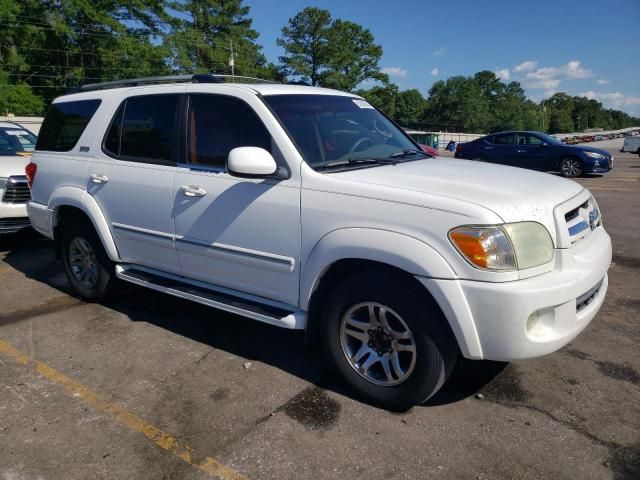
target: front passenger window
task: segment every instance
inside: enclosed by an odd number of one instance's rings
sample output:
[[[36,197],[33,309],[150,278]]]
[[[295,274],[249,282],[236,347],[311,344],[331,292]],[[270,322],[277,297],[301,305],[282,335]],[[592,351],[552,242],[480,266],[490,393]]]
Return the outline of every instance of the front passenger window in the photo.
[[[243,101],[227,96],[207,94],[192,94],[189,98],[187,142],[187,155],[188,163],[224,167],[230,151],[237,147],[250,146],[259,147],[271,152],[271,138],[266,128],[251,107]]]

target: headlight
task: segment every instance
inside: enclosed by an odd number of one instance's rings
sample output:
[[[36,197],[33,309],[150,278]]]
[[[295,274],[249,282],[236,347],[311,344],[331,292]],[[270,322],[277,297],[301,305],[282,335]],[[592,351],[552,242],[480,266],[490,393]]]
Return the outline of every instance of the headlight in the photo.
[[[449,233],[450,240],[463,257],[473,265],[478,268],[495,271],[506,271],[521,270],[545,264],[552,260],[554,251],[552,241],[549,233],[543,225],[533,222],[521,222],[495,226],[467,226],[454,229]]]
[[[8,179],[4,177],[0,177],[0,189],[4,189],[6,185]]]
[[[588,157],[596,159],[605,159],[605,156],[601,154],[594,152],[584,152]]]

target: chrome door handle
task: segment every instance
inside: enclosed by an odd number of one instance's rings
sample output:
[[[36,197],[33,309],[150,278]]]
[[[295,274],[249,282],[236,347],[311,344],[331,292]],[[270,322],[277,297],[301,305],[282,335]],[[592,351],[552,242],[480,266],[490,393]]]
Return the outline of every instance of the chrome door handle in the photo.
[[[493,148],[494,147],[485,146],[485,148],[484,146],[485,150],[492,150]]]
[[[516,149],[516,152],[521,153],[525,153],[526,151],[527,150]]]
[[[180,187],[180,191],[186,196],[191,197],[202,197],[206,195],[206,190],[198,186],[190,185],[184,185]]]
[[[90,178],[93,183],[100,184],[104,184],[108,182],[108,177],[104,175],[100,174],[92,174],[91,173]]]

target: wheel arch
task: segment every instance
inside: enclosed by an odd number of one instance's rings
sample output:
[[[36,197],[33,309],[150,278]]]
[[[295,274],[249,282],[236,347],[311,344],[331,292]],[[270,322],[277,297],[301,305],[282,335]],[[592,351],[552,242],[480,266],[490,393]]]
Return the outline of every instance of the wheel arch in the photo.
[[[389,231],[370,229],[343,229],[332,232],[319,241],[304,264],[301,282],[300,308],[308,312],[305,332],[307,343],[316,344],[324,301],[331,291],[331,287],[341,280],[364,270],[379,269],[404,275],[427,295],[442,312],[445,312],[433,295],[416,277],[455,278],[455,273],[449,265],[435,249],[415,238]],[[447,320],[447,326],[453,332],[457,330],[451,326],[452,319],[442,314]],[[391,245],[393,252],[389,251]]]
[[[56,254],[59,255],[60,249],[59,239],[60,241],[59,229],[62,228],[65,222],[69,222],[76,221],[81,218],[88,220],[94,228],[107,254],[112,261],[119,261],[119,256],[111,231],[104,215],[94,198],[81,189],[76,187],[66,186],[58,188],[52,195],[48,207],[53,213],[53,219],[54,239],[56,246]]]

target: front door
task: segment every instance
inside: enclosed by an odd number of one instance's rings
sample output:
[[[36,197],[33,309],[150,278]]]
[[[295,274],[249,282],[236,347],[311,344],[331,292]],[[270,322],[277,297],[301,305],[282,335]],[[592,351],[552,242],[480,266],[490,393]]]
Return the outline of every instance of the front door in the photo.
[[[278,149],[269,132],[251,106],[238,98],[225,95],[195,93],[187,96],[186,129],[186,162],[178,166],[173,187],[176,246],[184,276],[293,305],[298,303],[300,240],[300,180],[251,179],[234,177],[227,173],[225,166],[229,152],[234,148],[244,146],[260,147],[269,151],[279,164],[284,164]]]
[[[541,138],[535,135],[528,133],[518,133],[517,162],[514,166],[542,171],[548,171],[554,169],[554,160],[550,154],[550,151]]]
[[[178,259],[174,244],[173,203],[171,194],[176,162],[177,128],[182,95],[173,93],[129,97],[123,101],[115,114],[102,145],[89,165],[88,193],[95,198],[110,225],[119,254],[123,261],[179,274]]]

